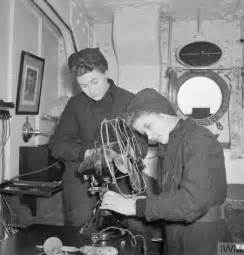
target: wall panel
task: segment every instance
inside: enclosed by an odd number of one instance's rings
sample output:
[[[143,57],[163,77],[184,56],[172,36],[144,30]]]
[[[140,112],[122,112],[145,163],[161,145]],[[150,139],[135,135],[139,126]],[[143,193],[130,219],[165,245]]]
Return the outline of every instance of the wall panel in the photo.
[[[39,19],[37,15],[28,5],[26,1],[15,1],[14,16],[13,47],[12,52],[13,58],[13,62],[11,77],[11,96],[13,101],[16,100],[18,81],[20,58],[21,51],[24,50],[32,53],[38,55],[38,38]],[[8,160],[9,163],[6,170],[7,177],[18,175],[18,168],[19,146],[24,145],[21,134],[22,126],[25,120],[25,116],[17,115],[13,117],[11,123],[10,152]],[[30,122],[34,123],[34,116],[30,116]]]
[[[8,78],[8,60],[9,40],[9,36],[10,8],[10,2],[7,0],[3,0],[2,2],[1,0],[0,17],[0,33],[1,37],[0,44],[0,57],[1,55],[0,62],[0,92],[1,90],[0,99],[8,100],[7,99],[7,95],[6,82]]]
[[[59,42],[61,35],[52,28],[51,29],[50,25],[48,21],[44,21],[42,28],[42,39],[41,43],[42,47],[42,55],[45,60],[45,67],[43,80],[39,114],[41,116],[47,112],[52,104],[58,97],[58,86],[61,84],[58,84],[58,76],[59,72],[58,68],[59,68],[58,64],[59,54]],[[37,127],[41,130],[47,131],[51,129],[52,123],[45,121],[39,120],[39,126],[37,122]],[[39,136],[37,140],[36,138],[38,144],[41,143],[43,144],[48,142],[48,138],[43,137]]]

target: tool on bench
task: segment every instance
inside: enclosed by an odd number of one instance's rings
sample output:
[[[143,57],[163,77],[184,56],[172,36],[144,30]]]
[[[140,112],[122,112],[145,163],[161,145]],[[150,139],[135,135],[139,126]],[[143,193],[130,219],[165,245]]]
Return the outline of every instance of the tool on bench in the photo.
[[[119,254],[117,248],[110,246],[91,246],[87,245],[79,248],[78,247],[68,246],[64,246],[62,242],[59,238],[55,237],[50,237],[45,241],[43,245],[36,245],[36,248],[43,249],[44,252],[48,255],[57,255],[64,254],[61,252],[68,252],[70,253],[75,252],[79,252],[86,255],[115,255]]]

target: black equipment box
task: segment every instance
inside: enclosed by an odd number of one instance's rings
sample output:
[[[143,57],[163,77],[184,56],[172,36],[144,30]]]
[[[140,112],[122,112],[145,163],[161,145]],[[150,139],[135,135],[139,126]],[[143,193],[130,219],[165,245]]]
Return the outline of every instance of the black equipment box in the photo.
[[[47,144],[43,144],[45,145],[33,146],[21,146],[19,149],[19,175],[25,174],[38,170],[45,168],[55,163],[57,160],[53,158]],[[20,180],[47,182],[59,181],[62,179],[62,175],[64,170],[64,167],[61,162],[58,162],[58,163],[54,165],[47,170],[39,173],[20,177]]]

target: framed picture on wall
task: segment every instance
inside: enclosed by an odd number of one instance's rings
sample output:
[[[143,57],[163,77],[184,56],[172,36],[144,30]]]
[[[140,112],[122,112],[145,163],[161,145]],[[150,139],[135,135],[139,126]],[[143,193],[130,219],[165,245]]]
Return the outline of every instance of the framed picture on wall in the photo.
[[[39,114],[39,109],[41,93],[43,76],[44,71],[45,59],[39,57],[31,53],[25,51],[21,51],[21,56],[19,72],[18,86],[17,90],[16,107],[16,114]]]

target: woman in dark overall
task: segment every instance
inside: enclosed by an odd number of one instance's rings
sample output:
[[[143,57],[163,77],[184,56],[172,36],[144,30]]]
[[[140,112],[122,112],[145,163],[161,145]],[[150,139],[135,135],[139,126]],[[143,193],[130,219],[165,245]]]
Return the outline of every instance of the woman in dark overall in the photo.
[[[147,221],[152,221],[161,219],[165,221],[165,241],[164,254],[177,255],[217,255],[217,250],[218,242],[231,242],[231,237],[224,219],[223,210],[223,204],[226,198],[227,187],[225,167],[223,151],[222,147],[213,134],[206,128],[198,125],[191,119],[184,120],[177,117],[173,108],[167,99],[152,89],[146,89],[139,92],[132,101],[128,109],[128,123],[138,132],[147,136],[149,141],[159,142],[159,160],[159,184],[162,192],[158,195],[151,195],[147,197],[138,196],[130,199],[122,197],[119,194],[109,191],[104,195],[101,208],[115,211],[125,215],[136,215],[139,217],[145,217]]]
[[[103,119],[111,119],[123,113],[126,108],[134,96],[132,93],[116,86],[113,81],[107,77],[108,64],[105,58],[98,48],[87,48],[71,55],[68,60],[68,65],[74,80],[80,87],[80,93],[72,97],[67,104],[62,114],[54,134],[50,139],[49,146],[52,152],[53,156],[61,160],[65,163],[65,171],[63,177],[63,192],[65,215],[66,224],[78,226],[82,225],[91,217],[93,209],[97,200],[95,196],[89,196],[88,191],[88,182],[81,182],[81,179],[75,174],[79,165],[84,159],[92,154],[95,142],[101,143],[100,134],[100,125]]]

